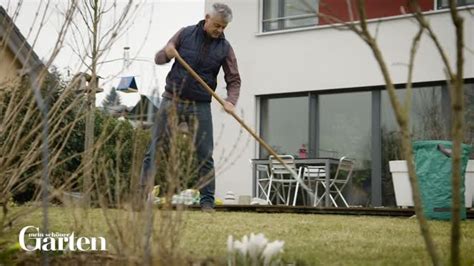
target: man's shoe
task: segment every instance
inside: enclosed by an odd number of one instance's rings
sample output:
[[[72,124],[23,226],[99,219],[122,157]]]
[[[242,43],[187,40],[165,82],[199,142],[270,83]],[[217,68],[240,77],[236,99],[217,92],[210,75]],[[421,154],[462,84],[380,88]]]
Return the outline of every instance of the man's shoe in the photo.
[[[213,213],[215,212],[215,209],[210,205],[203,205],[202,204],[201,209],[202,212]]]

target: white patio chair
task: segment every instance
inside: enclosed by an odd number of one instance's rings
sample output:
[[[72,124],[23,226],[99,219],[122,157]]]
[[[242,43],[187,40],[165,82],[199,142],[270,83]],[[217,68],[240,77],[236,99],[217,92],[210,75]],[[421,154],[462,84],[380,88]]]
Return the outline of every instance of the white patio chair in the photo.
[[[303,191],[302,196],[304,204],[306,202],[305,195],[308,194],[310,199],[312,199],[313,205],[318,197],[318,182],[324,181],[326,176],[325,165],[320,165],[316,166],[306,165],[307,166],[302,166],[301,176],[302,181],[310,188],[315,188],[310,191]],[[294,201],[292,202],[295,207],[300,185],[298,182],[296,185]]]
[[[269,184],[270,178],[270,173],[268,165],[264,165],[258,164],[256,166],[256,187],[257,189],[256,194],[256,198],[267,199],[267,192]]]
[[[343,156],[339,161],[338,168],[337,168],[335,176],[329,180],[329,196],[331,201],[335,207],[338,207],[336,201],[339,197],[343,203],[344,203],[345,207],[350,207],[342,193],[343,190],[352,176],[354,164],[352,160],[347,159]],[[319,197],[315,198],[315,202],[314,206],[316,206],[325,198],[326,194],[326,185],[325,180],[326,179],[322,178],[317,181],[316,186],[317,184],[316,190],[317,192],[319,184],[323,185],[324,190],[323,194]]]
[[[272,204],[272,200],[276,198],[276,205],[281,201],[288,205],[289,205],[291,196],[291,190],[293,185],[296,185],[297,181],[289,170],[273,156],[269,156],[270,172],[270,179],[267,190],[267,200],[268,204]],[[289,168],[300,176],[300,171],[297,173],[295,161],[293,156],[289,155],[279,155],[279,157]]]

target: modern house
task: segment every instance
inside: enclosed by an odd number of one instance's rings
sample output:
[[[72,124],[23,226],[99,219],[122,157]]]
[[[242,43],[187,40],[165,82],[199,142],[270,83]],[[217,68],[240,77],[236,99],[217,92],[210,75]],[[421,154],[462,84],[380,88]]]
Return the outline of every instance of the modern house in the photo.
[[[344,22],[357,21],[356,2],[340,0],[218,0],[229,5],[233,10],[234,17],[225,32],[236,53],[242,80],[241,94],[236,112],[267,141],[278,153],[299,156],[299,151],[303,146],[307,148],[309,157],[333,157],[348,156],[356,161],[356,171],[353,182],[359,182],[365,185],[367,204],[373,206],[394,205],[392,185],[388,169],[388,160],[399,159],[398,128],[387,93],[383,77],[372,52],[364,41],[352,31],[334,25],[317,14],[323,14],[335,17]],[[450,94],[446,85],[446,75],[441,57],[431,39],[424,33],[420,42],[414,65],[413,79],[414,85],[411,121],[413,139],[438,139],[448,138],[450,127]],[[216,195],[221,198],[228,190],[240,195],[254,195],[255,187],[250,160],[254,158],[267,158],[268,154],[229,116],[214,106],[215,154],[217,181]],[[404,0],[381,1],[377,0],[365,0],[369,31],[375,34],[392,79],[397,86],[397,94],[403,99],[408,78],[408,66],[411,45],[418,28]],[[459,12],[464,18],[465,54],[464,63],[466,122],[465,143],[474,144],[474,30],[473,0],[458,1]],[[453,25],[446,0],[419,0],[420,6],[449,58],[451,65],[455,64],[455,38]],[[223,77],[217,90],[218,94],[225,96]],[[353,204],[365,204],[354,197],[349,196]],[[206,0],[206,10],[217,0]]]
[[[21,76],[25,74],[37,75],[44,66],[42,62],[16,26],[4,8],[0,5],[0,86],[3,86],[9,83],[18,81]]]

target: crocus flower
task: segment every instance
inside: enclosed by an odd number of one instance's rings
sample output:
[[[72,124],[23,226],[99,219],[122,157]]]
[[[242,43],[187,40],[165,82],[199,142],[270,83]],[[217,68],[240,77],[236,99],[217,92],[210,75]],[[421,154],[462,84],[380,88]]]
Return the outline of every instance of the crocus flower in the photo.
[[[247,256],[248,246],[248,237],[245,235],[242,239],[242,241],[238,241],[238,240],[234,242],[234,246],[237,251],[239,251],[242,256],[245,257]]]
[[[229,253],[233,253],[234,251],[233,240],[233,236],[231,235],[229,235],[227,241],[227,249]]]
[[[234,247],[233,236],[231,235],[229,235],[227,241],[228,259],[228,266],[235,265],[235,260]]]
[[[271,261],[274,256],[279,254],[283,252],[284,241],[277,240],[273,242],[267,244],[263,252],[262,251],[262,256],[264,260],[264,265],[269,265]]]
[[[262,233],[260,233],[256,235],[252,233],[251,234],[249,239],[248,248],[248,253],[252,261],[257,262],[259,258],[260,255],[265,248],[268,242],[268,241]]]
[[[241,240],[234,240],[232,235],[229,235],[227,240],[228,260],[228,265],[231,266],[236,265],[236,259],[240,259],[239,261],[245,265],[265,265],[269,265],[277,261],[273,260],[283,252],[284,241],[279,240],[269,243],[268,239],[261,233],[257,234],[251,233],[250,236],[244,235]]]

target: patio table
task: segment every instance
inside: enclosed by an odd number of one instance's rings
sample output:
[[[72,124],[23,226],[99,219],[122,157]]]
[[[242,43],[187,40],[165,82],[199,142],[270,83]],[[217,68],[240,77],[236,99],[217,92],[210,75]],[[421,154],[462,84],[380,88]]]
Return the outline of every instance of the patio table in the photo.
[[[297,168],[304,166],[320,166],[324,165],[325,167],[326,177],[325,175],[326,192],[324,202],[324,207],[330,207],[331,204],[329,195],[330,171],[332,166],[337,166],[339,162],[339,159],[330,157],[322,157],[318,158],[295,158],[295,163]],[[257,191],[256,190],[257,186],[256,185],[256,179],[257,165],[265,165],[269,166],[269,159],[251,159],[252,167],[252,176],[253,180],[252,185],[253,196],[256,196]]]

